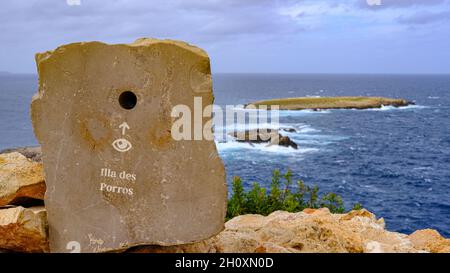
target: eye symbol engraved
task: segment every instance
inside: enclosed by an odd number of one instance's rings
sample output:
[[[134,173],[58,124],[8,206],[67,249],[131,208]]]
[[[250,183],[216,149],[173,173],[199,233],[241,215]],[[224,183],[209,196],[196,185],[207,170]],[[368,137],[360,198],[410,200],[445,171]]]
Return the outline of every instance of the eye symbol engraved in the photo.
[[[125,152],[129,151],[132,147],[132,144],[127,140],[123,138],[119,138],[121,139],[116,139],[112,144],[113,148],[118,151],[121,152]]]

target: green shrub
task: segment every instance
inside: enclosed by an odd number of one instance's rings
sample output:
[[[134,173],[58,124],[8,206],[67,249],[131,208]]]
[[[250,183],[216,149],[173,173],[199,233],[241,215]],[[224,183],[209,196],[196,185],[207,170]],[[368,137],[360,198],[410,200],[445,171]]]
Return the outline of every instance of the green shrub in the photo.
[[[312,187],[305,185],[304,181],[298,180],[294,187],[292,179],[292,173],[289,169],[283,176],[278,170],[274,170],[272,176],[269,193],[257,183],[253,183],[251,189],[247,191],[244,190],[241,178],[237,176],[233,178],[232,187],[232,193],[231,197],[228,201],[227,220],[236,216],[244,214],[256,214],[267,215],[275,211],[280,210],[291,212],[296,212],[301,211],[306,208],[319,208],[326,207],[333,213],[345,213],[342,197],[334,193],[328,193],[320,197],[319,194],[319,188],[316,186]],[[361,209],[361,204],[355,204],[353,209]]]

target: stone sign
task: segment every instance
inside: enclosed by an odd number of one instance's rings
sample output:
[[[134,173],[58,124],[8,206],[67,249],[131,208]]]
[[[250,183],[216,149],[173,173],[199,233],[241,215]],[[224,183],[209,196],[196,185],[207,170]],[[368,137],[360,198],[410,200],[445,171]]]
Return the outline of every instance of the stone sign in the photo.
[[[39,76],[39,92],[32,98],[31,113],[34,131],[42,147],[44,168],[47,188],[45,199],[49,224],[50,248],[52,252],[103,252],[123,249],[138,245],[166,245],[183,244],[205,239],[218,233],[223,229],[226,210],[226,185],[224,167],[213,140],[175,140],[171,134],[173,119],[171,112],[175,104],[194,108],[194,98],[201,98],[202,107],[212,104],[213,100],[209,58],[203,50],[179,41],[148,39],[140,39],[131,44],[108,45],[100,42],[77,43],[61,46],[54,50],[35,55]]]

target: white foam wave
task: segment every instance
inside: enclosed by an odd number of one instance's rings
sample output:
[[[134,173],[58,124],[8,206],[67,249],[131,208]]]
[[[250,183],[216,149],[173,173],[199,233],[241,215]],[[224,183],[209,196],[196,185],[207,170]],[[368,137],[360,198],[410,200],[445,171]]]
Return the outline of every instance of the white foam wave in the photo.
[[[422,171],[425,170],[434,170],[434,168],[430,167],[416,167],[412,169]]]
[[[287,124],[271,123],[234,123],[229,125],[223,126],[217,126],[214,128],[215,132],[224,132],[243,131],[247,130],[264,129],[272,129],[277,130],[281,128],[292,128],[291,126]]]
[[[297,132],[300,133],[304,134],[307,133],[311,133],[320,132],[320,130],[310,127],[312,126],[307,125],[303,125],[299,127],[298,128]]]
[[[314,128],[309,125],[301,123],[297,123],[293,124],[289,123],[283,123],[279,124],[275,123],[252,123],[248,124],[233,124],[223,127],[214,127],[214,133],[217,139],[222,139],[230,133],[237,131],[253,130],[260,129],[267,129],[278,130],[282,135],[286,135],[292,137],[301,134],[307,134],[320,132],[320,130]],[[296,132],[289,132],[288,129],[294,129]]]
[[[278,110],[281,116],[282,115],[296,115],[315,114],[321,114],[330,113],[330,111],[328,110],[324,110],[304,109],[302,110]],[[264,113],[268,112],[266,116],[270,116],[270,110],[260,109],[248,109],[244,108],[241,106],[237,106],[232,108],[233,111],[237,112],[242,111],[248,113]],[[319,97],[321,96],[316,96]]]
[[[316,110],[306,109],[304,110],[279,110],[279,114],[280,118],[282,115],[283,117],[290,116],[302,116],[316,114],[328,114],[332,112],[329,110]]]
[[[305,148],[300,147],[297,149],[290,147],[286,147],[275,145],[268,145],[267,143],[255,144],[251,144],[242,142],[230,141],[225,142],[215,142],[220,154],[221,153],[226,152],[232,150],[250,150],[256,152],[263,152],[283,154],[301,154],[317,152],[320,149],[314,148],[309,148],[305,147]]]
[[[291,139],[294,141],[300,146],[308,145],[321,146],[329,145],[335,143],[331,141],[315,140],[311,139],[307,140],[297,139]]]
[[[312,140],[327,141],[336,142],[346,140],[350,138],[348,136],[330,135],[309,134],[308,134],[305,134],[298,137],[302,139],[300,140]],[[297,138],[293,138],[294,140]]]
[[[411,105],[398,107],[392,106],[384,106],[384,105],[380,108],[375,108],[367,109],[365,110],[372,111],[383,111],[400,110],[406,110],[417,109],[421,109],[428,108],[427,106],[417,105]]]

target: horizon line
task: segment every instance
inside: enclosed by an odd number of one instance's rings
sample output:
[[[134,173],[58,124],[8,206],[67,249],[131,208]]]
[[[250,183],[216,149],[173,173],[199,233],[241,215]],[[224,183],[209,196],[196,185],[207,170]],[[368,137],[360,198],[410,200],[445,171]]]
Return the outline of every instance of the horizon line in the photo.
[[[430,76],[450,76],[449,72],[440,73],[418,72],[392,72],[388,73],[384,72],[215,72],[211,75],[217,74],[226,74],[255,75],[368,75],[366,76],[375,75],[373,76],[382,75],[399,75],[399,76],[403,75]],[[18,72],[0,71],[0,76],[5,75],[17,75],[38,76],[38,73],[26,72]]]

